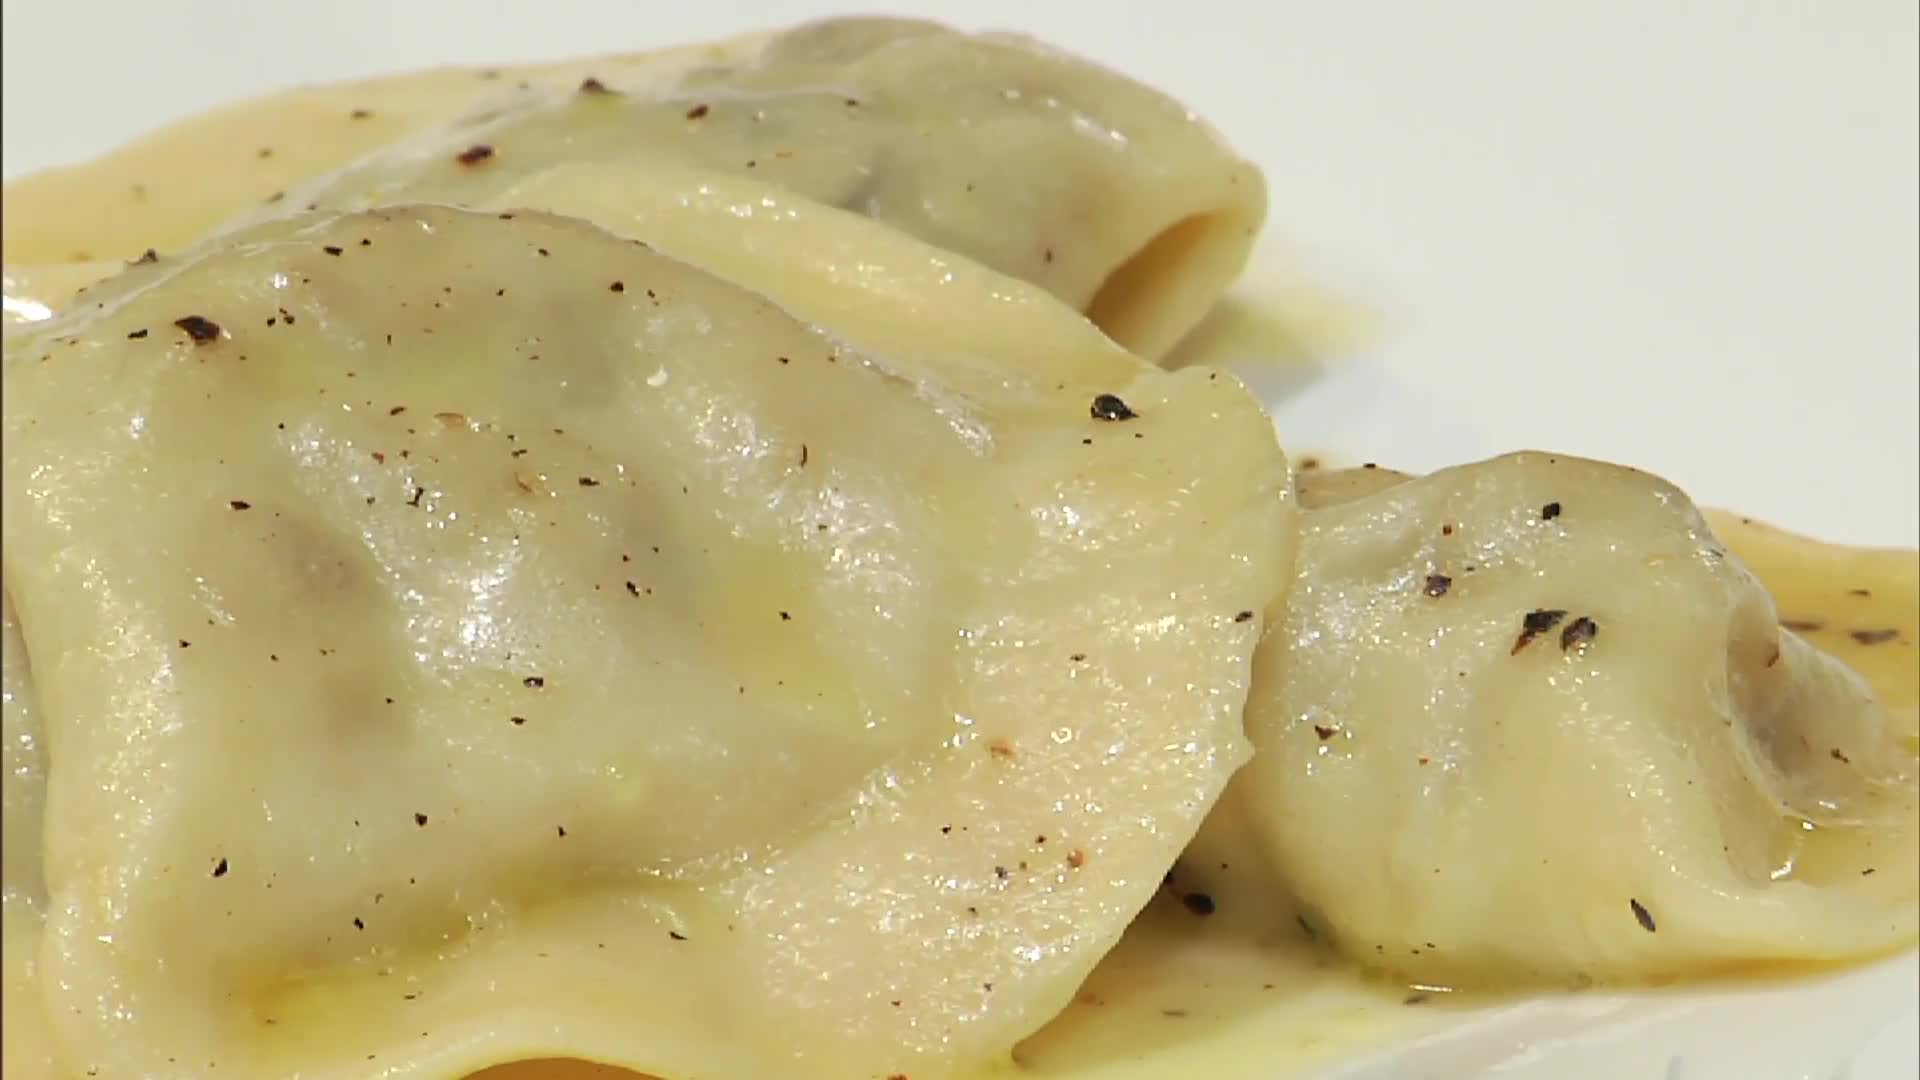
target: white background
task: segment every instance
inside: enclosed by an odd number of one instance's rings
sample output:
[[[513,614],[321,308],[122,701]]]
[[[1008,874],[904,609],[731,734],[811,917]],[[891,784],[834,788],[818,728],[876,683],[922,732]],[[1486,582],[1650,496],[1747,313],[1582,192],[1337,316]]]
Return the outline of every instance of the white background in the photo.
[[[1024,28],[1168,90],[1205,115],[1268,171],[1272,222],[1243,295],[1286,296],[1282,281],[1314,281],[1377,313],[1372,332],[1355,350],[1274,384],[1284,434],[1294,450],[1420,469],[1525,446],[1607,457],[1667,474],[1701,499],[1839,540],[1910,545],[1920,539],[1920,75],[1915,74],[1920,7],[1911,0],[1614,2],[1270,3],[1194,0],[1137,4],[975,1],[884,5],[968,26]],[[6,176],[94,154],[171,118],[274,86],[447,62],[501,62],[650,47],[860,8],[824,3],[486,2],[180,0],[170,3],[4,0],[4,165]],[[1915,1022],[1908,1020],[1853,1075],[1914,1077]]]

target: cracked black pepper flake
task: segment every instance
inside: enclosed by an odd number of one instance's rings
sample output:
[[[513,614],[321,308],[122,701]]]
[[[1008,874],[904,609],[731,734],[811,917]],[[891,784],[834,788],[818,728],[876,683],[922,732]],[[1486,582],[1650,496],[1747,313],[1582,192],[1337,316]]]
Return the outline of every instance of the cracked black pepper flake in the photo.
[[[711,108],[706,104],[697,104],[688,110],[686,114],[687,118],[693,120],[701,119],[709,114]]]
[[[1447,595],[1452,582],[1451,578],[1442,574],[1431,574],[1426,577],[1424,591],[1427,596],[1437,598]]]
[[[357,916],[353,918],[352,922],[356,930],[365,930],[365,921],[360,917]]]
[[[243,511],[251,508],[251,503],[247,501],[235,499],[229,501],[230,508],[236,511]]]
[[[483,144],[475,144],[460,152],[455,158],[459,164],[467,166],[476,166],[485,162],[493,157],[495,153],[493,146]]]
[[[1629,903],[1634,917],[1643,929],[1650,933],[1656,932],[1656,923],[1650,911],[1635,898],[1630,898]]]
[[[564,838],[568,835],[564,825],[556,825],[557,838]]]
[[[509,717],[509,722],[515,726],[523,726],[527,721],[527,717],[515,715]]]
[[[1237,623],[1244,623],[1252,620],[1254,616],[1254,612],[1250,610],[1243,610],[1236,613],[1232,620]]]
[[[676,931],[669,930],[668,935],[673,941],[684,941],[688,940],[687,936]]]
[[[1116,422],[1134,419],[1139,415],[1119,397],[1109,393],[1102,393],[1093,399],[1090,410],[1092,418],[1103,421]]]
[[[425,493],[425,488],[416,485],[412,490],[412,494],[407,504],[408,506],[416,508],[420,507],[422,499]]]
[[[802,443],[800,450],[799,465],[804,468],[808,463],[810,459],[810,451],[807,443]]]
[[[322,248],[324,253],[330,256],[339,256],[343,254],[344,249],[336,245],[327,245]]]
[[[1599,628],[1594,620],[1586,616],[1580,616],[1565,627],[1560,636],[1560,646],[1563,652],[1576,648],[1584,649],[1597,636]]]
[[[600,486],[600,481],[592,477],[583,475],[577,479],[578,486],[588,488]]]
[[[178,639],[177,643],[179,648],[185,649],[191,647],[192,643],[186,639]]]
[[[1563,609],[1537,609],[1526,614],[1523,618],[1523,627],[1511,650],[1510,655],[1516,655],[1541,634],[1548,632],[1560,623],[1568,613]]]
[[[1843,764],[1851,764],[1850,757],[1843,752],[1839,747],[1830,748],[1830,756],[1835,760]]]
[[[613,92],[597,77],[587,76],[579,85],[578,92],[582,94],[593,95],[609,94]]]
[[[133,261],[133,265],[151,264],[158,261],[159,255],[156,249],[150,247],[144,250],[143,252],[137,259]]]
[[[426,813],[420,812],[415,812],[412,817],[418,827],[425,827],[429,821],[429,817]]]
[[[1896,639],[1899,635],[1899,630],[1890,628],[1883,629],[1857,629],[1849,631],[1849,636],[1860,645],[1867,646],[1880,644]]]
[[[1316,724],[1313,729],[1319,740],[1326,741],[1332,738],[1339,730],[1335,727]]]
[[[629,580],[625,582],[626,591],[632,596],[637,597],[641,595],[641,591],[636,582]]]
[[[127,338],[131,340],[137,340],[146,338],[149,332],[146,328],[142,328],[137,330],[132,331],[127,334]]]
[[[360,120],[370,118],[373,114],[371,110],[366,108],[355,108],[349,112],[350,119]]]
[[[1562,505],[1557,501],[1547,503],[1541,508],[1540,515],[1543,520],[1551,520],[1557,518],[1562,513]]]
[[[188,315],[175,320],[174,325],[185,332],[195,344],[206,344],[217,340],[222,333],[221,326],[199,315]]]
[[[545,679],[541,676],[528,676],[522,680],[525,687],[532,689],[538,689],[545,687]]]
[[[218,859],[211,872],[211,877],[218,878],[225,876],[229,870],[229,861],[223,856]]]
[[[791,621],[792,619],[790,612],[782,610],[778,612],[779,618],[783,621]]]
[[[1215,913],[1217,907],[1215,901],[1208,893],[1193,892],[1181,895],[1181,901],[1188,911],[1197,916],[1209,916]]]

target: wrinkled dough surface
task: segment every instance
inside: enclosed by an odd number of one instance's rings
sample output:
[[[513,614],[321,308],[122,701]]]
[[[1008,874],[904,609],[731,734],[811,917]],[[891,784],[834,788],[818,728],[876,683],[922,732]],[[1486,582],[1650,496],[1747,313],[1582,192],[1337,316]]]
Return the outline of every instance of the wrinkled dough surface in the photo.
[[[1012,282],[970,270],[914,302],[949,330],[908,351],[863,352],[863,323],[809,326],[781,306],[574,220],[429,208],[270,224],[181,258],[137,267],[94,294],[102,305],[9,340],[5,378],[5,565],[50,742],[42,993],[63,1055],[101,1075],[364,1076],[440,1076],[519,1057],[576,1056],[680,1075],[938,1076],[991,1061],[1057,1011],[1147,898],[1246,753],[1241,716],[1260,611],[1284,577],[1292,515],[1286,466],[1259,405],[1226,375],[1156,372]],[[889,298],[875,294],[874,340],[899,343]],[[1000,316],[1032,329],[1026,354],[982,349],[1006,344]],[[1123,396],[1133,420],[1094,419],[1100,393]],[[819,284],[800,274],[792,306],[817,311]]]
[[[389,81],[334,90],[334,110],[293,129],[304,143],[338,141],[338,156],[298,147],[299,172],[279,162],[271,140],[267,159],[236,161],[235,169],[272,174],[271,203],[234,202],[225,212],[253,219],[307,209],[360,209],[397,202],[490,203],[506,190],[557,166],[623,166],[642,183],[683,182],[688,173],[754,178],[780,191],[861,214],[1030,282],[1094,317],[1116,340],[1150,358],[1162,354],[1193,326],[1243,266],[1265,211],[1263,178],[1177,102],[1106,70],[1012,34],[964,35],[928,22],[858,18],[829,20],[711,48],[613,58],[462,81],[433,72],[417,86]],[[130,259],[145,247],[192,240],[199,231],[101,244],[85,223],[70,223],[40,240],[8,233],[7,258],[13,264],[69,259],[107,247]],[[71,192],[56,200],[31,183],[8,196],[22,215],[67,218]],[[452,117],[413,100],[422,93],[432,102],[450,95],[470,106]],[[379,123],[393,138],[407,134],[409,115],[424,122],[392,145],[369,144],[368,131]],[[315,90],[288,96],[288,113],[305,109]],[[128,196],[116,189],[103,202],[122,205]],[[592,72],[594,89],[582,89],[581,71]]]
[[[1708,972],[1756,962],[1839,960],[1910,944],[1915,933],[1915,761],[1910,716],[1875,699],[1860,677],[1781,627],[1768,595],[1677,489],[1635,470],[1563,457],[1521,453],[1403,481],[1392,473],[1304,479],[1302,545],[1287,614],[1260,649],[1249,722],[1257,758],[1233,785],[1281,876],[1312,922],[1355,959],[1423,980],[1490,986],[1528,980],[1639,979]]]

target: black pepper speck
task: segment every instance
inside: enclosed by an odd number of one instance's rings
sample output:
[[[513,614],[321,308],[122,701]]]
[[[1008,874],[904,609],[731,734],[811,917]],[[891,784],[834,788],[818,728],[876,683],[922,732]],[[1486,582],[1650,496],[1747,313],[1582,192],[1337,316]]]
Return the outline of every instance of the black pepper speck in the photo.
[[[1214,899],[1208,894],[1196,892],[1181,895],[1181,901],[1188,911],[1197,916],[1209,916],[1215,913],[1217,909]]]
[[[1639,901],[1635,898],[1630,898],[1629,902],[1631,910],[1636,920],[1643,929],[1650,933],[1656,932],[1656,923],[1650,911]]]
[[[1580,616],[1567,625],[1560,635],[1560,646],[1563,652],[1577,648],[1582,649],[1597,636],[1599,629],[1598,624],[1590,617]]]
[[[188,315],[175,320],[174,325],[185,332],[194,343],[202,345],[216,341],[221,335],[222,331],[219,325],[199,315]]]
[[[1553,629],[1568,613],[1563,609],[1536,609],[1523,616],[1523,626],[1512,647],[1510,655],[1516,655],[1530,644],[1536,637]]]

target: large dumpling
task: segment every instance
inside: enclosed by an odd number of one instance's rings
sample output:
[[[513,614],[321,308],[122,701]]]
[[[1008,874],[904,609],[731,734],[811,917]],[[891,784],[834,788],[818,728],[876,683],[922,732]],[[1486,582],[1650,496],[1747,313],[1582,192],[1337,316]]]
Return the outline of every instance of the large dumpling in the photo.
[[[141,144],[93,168],[112,172],[112,189],[79,195],[71,172],[53,173],[10,189],[5,257],[15,265],[170,249],[269,196],[259,215],[311,208],[357,209],[399,201],[482,203],[549,169],[581,165],[626,166],[623,183],[648,187],[673,180],[660,167],[755,178],[792,195],[855,211],[1047,289],[1142,355],[1158,356],[1195,324],[1244,264],[1265,209],[1263,178],[1181,105],[1131,80],[1014,35],[964,35],[925,21],[856,18],[829,20],[713,46],[493,74],[496,80],[431,73],[418,81],[343,86],[316,103],[314,90],[293,92]],[[236,155],[231,172],[250,181],[208,207],[205,153],[193,156],[191,182],[175,193],[161,181],[179,168],[169,162],[214,131],[215,153]],[[288,114],[277,132],[258,119],[276,106]]]
[[[995,1060],[1059,1009],[1147,899],[1247,751],[1241,721],[1262,611],[1284,580],[1292,517],[1287,469],[1261,407],[1227,375],[1155,371],[1034,290],[960,262],[866,293],[865,313],[815,267],[762,275],[757,295],[574,219],[435,207],[274,222],[186,255],[137,266],[95,291],[93,305],[8,338],[4,390],[4,562],[48,753],[39,995],[62,1064],[93,1076],[443,1076],[513,1058],[577,1055],[668,1076],[935,1077]],[[847,214],[879,263],[902,268],[924,249]]]
[[[1912,694],[1888,707],[1857,675],[1782,627],[1770,597],[1678,490],[1642,472],[1572,458],[1523,453],[1408,480],[1382,471],[1312,479],[1291,600],[1258,656],[1248,729],[1258,751],[1230,795],[1310,925],[1358,960],[1422,980],[1470,985],[1669,977],[1760,963],[1854,958],[1910,944],[1916,921],[1915,751]]]

